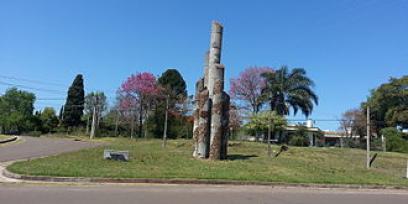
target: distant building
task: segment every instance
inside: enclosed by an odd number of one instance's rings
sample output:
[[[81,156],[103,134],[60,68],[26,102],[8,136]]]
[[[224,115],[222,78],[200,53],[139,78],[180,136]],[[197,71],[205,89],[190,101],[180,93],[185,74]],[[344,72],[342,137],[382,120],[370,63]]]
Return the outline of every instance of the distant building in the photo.
[[[274,140],[277,140],[278,139],[280,134],[282,134],[281,136],[282,138],[286,138],[292,134],[294,134],[300,127],[304,127],[306,128],[307,136],[309,140],[309,146],[317,146],[320,139],[318,136],[318,133],[322,131],[317,127],[314,127],[313,123],[315,123],[311,120],[307,120],[306,122],[297,124],[289,124],[285,127],[283,132],[281,133],[279,133],[279,132],[274,135]]]

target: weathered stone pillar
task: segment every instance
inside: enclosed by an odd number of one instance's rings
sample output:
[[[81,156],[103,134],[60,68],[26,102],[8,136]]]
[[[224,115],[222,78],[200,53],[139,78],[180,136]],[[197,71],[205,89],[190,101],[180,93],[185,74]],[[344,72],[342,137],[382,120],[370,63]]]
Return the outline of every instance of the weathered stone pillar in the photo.
[[[230,98],[224,91],[224,66],[220,64],[221,60],[222,35],[223,29],[222,25],[216,22],[213,22],[211,32],[210,49],[205,58],[204,69],[204,78],[202,84],[202,88],[197,92],[196,88],[196,101],[198,105],[195,107],[196,111],[194,113],[194,143],[195,143],[193,156],[200,158],[209,158],[214,160],[225,159],[227,155],[228,138],[227,138],[229,119],[229,110]]]
[[[194,120],[193,129],[193,140],[194,146],[193,157],[198,157],[198,147],[199,129],[199,96],[200,92],[204,89],[203,83],[203,79],[199,79],[196,83],[195,90],[195,97],[194,101],[195,101],[194,105],[193,116]]]
[[[208,82],[209,66],[209,52],[208,50],[205,54],[204,59],[204,87],[207,88],[208,88]]]
[[[221,138],[221,142],[220,159],[226,159],[227,157],[228,150],[228,146],[229,126],[229,117],[230,101],[230,97],[227,93],[223,91],[222,94],[222,98],[223,114],[222,121],[223,137]]]
[[[208,152],[210,129],[210,116],[211,104],[211,100],[209,100],[209,93],[207,89],[205,89],[199,93],[199,111],[198,138],[198,146],[197,157],[202,158],[207,158],[208,156]]]
[[[221,82],[221,80],[217,80],[214,86],[213,99],[212,98],[213,105],[211,111],[211,119],[210,140],[210,149],[209,158],[213,160],[217,160],[221,158],[220,152],[221,153],[222,140],[224,133],[222,123],[224,110],[223,112],[223,95],[221,87],[222,87]]]
[[[223,29],[222,25],[217,22],[213,22],[212,26],[211,35],[210,45],[209,56],[209,63],[208,82],[208,86],[209,94],[210,98],[212,98],[214,90],[215,80],[217,80],[217,74],[214,72],[217,72],[217,65],[219,65],[221,60],[221,56],[222,36]]]

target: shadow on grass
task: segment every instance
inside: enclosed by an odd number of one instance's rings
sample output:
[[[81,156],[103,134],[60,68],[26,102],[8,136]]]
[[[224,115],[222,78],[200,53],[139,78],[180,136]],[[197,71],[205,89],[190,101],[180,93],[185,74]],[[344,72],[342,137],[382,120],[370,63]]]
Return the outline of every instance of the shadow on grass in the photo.
[[[251,155],[234,154],[233,154],[229,155],[228,155],[226,160],[232,160],[230,161],[237,160],[247,160],[254,157],[258,157],[258,156],[253,154]]]

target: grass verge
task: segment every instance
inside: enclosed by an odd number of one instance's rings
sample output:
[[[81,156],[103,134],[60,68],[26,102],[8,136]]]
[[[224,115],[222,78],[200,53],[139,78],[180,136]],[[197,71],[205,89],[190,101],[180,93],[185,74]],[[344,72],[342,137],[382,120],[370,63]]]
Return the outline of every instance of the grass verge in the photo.
[[[38,159],[28,161],[18,162],[8,167],[10,171],[21,174],[50,176],[87,177],[122,178],[177,178],[200,179],[213,179],[272,182],[301,183],[348,184],[371,184],[401,186],[408,186],[408,179],[402,179],[408,158],[407,154],[379,152],[376,160],[370,170],[365,169],[365,151],[353,149],[325,148],[304,148],[290,147],[288,152],[284,152],[277,158],[268,158],[266,154],[266,144],[243,142],[230,142],[228,161],[218,161],[196,160],[191,157],[192,142],[184,140],[170,140],[166,149],[161,148],[161,140],[143,140],[115,139],[106,147],[100,147]],[[120,150],[130,150],[131,162],[123,162],[103,160],[102,156],[104,148]],[[277,150],[278,146],[273,146],[273,150]]]
[[[4,135],[0,134],[0,140],[4,140],[14,137],[12,136]]]

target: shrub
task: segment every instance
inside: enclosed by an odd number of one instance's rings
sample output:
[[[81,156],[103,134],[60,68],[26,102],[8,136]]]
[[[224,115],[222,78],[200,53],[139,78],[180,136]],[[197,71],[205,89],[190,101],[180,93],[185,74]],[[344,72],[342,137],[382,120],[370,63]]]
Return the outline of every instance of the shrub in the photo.
[[[360,141],[352,138],[345,137],[344,139],[343,137],[343,147],[350,148],[359,148],[360,146]]]
[[[398,152],[404,153],[408,153],[408,141],[403,138],[404,134],[401,132],[400,132],[395,128],[385,128],[381,130],[381,134],[382,134],[385,136],[386,140],[386,147],[387,151]]]
[[[30,131],[32,132],[28,132],[23,135],[35,137],[40,137],[42,133],[40,132],[42,131]]]
[[[307,146],[309,145],[309,141],[307,137],[295,135],[296,136],[292,136],[289,141],[289,145],[296,146]]]

